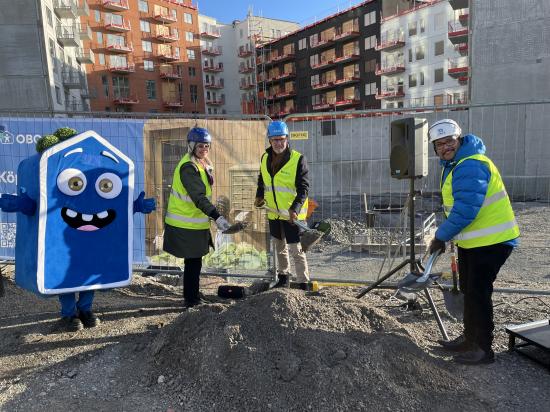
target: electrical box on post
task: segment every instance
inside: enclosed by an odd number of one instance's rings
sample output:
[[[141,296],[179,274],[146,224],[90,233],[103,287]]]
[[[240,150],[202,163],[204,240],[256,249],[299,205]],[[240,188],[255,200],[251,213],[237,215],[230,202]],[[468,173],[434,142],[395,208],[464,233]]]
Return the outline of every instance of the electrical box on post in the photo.
[[[392,121],[390,127],[390,162],[391,176],[397,179],[420,178],[428,175],[428,123],[426,119],[411,117]]]

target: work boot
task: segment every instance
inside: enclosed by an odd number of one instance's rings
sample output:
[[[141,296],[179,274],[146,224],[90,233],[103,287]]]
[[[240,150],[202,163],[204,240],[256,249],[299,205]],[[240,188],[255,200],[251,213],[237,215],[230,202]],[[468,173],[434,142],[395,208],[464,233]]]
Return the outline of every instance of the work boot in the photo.
[[[65,316],[67,317],[62,317],[59,321],[59,329],[60,331],[69,332],[75,332],[83,329],[85,327],[84,326],[80,319],[76,316]]]
[[[285,287],[289,287],[290,279],[289,275],[283,274],[278,274],[278,279],[277,283],[272,287],[276,288]]]
[[[78,316],[84,327],[89,328],[97,327],[100,323],[100,319],[91,311],[86,311],[82,312],[79,312],[79,316]]]
[[[313,291],[312,290],[311,283],[309,282],[302,282],[297,284],[299,289],[303,290],[307,292]]]
[[[495,353],[491,350],[485,351],[476,345],[472,345],[472,349],[460,354],[455,356],[454,359],[455,362],[467,365],[474,365],[494,363],[495,359]]]
[[[449,351],[456,352],[464,352],[469,351],[472,345],[466,339],[464,335],[460,335],[454,339],[449,341],[445,340],[438,340],[437,342],[445,349]]]

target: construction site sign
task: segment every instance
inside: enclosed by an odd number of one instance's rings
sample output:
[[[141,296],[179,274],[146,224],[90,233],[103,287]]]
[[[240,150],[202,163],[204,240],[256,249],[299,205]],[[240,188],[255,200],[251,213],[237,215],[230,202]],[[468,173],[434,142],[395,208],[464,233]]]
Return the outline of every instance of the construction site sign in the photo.
[[[308,131],[293,131],[291,132],[290,133],[290,140],[308,140]]]

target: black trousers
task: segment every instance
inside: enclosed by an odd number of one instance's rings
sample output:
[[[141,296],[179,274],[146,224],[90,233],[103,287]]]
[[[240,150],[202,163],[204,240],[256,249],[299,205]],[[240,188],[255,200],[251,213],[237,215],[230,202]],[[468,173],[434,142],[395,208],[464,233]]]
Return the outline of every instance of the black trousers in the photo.
[[[499,244],[476,248],[466,249],[458,247],[459,286],[464,295],[464,314],[463,321],[466,340],[472,343],[476,343],[480,348],[487,352],[491,350],[494,329],[492,296],[493,290],[493,284],[500,269],[512,252],[513,246],[502,244]]]
[[[185,258],[184,263],[183,293],[185,300],[189,302],[197,301],[200,299],[199,294],[200,274],[202,266],[202,258]]]

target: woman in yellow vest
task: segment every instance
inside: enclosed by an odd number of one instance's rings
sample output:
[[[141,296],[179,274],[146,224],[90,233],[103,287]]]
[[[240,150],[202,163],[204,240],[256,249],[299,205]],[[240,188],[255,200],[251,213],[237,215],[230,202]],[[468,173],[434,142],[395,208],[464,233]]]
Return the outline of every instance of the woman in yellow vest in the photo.
[[[165,220],[165,226],[163,250],[179,258],[184,258],[184,279],[183,283],[184,307],[191,307],[201,303],[199,291],[199,278],[202,265],[202,257],[209,253],[209,247],[213,246],[210,230],[210,219],[215,220],[217,226],[220,231],[227,230],[230,226],[226,219],[219,213],[211,202],[213,179],[213,166],[208,157],[211,141],[211,136],[205,128],[193,127],[187,135],[187,153],[180,161],[174,170],[173,179]]]
[[[273,121],[268,125],[267,135],[270,145],[262,156],[255,202],[255,206],[260,207],[265,204],[271,209],[277,209],[279,213],[268,212],[269,227],[276,255],[278,282],[275,287],[288,286],[290,279],[290,271],[289,250],[293,258],[296,270],[296,280],[300,288],[306,290],[310,288],[308,264],[300,243],[298,226],[294,224],[294,220],[305,220],[308,206],[308,196],[309,184],[307,163],[304,156],[289,147],[288,140],[289,133],[287,125],[281,121]]]
[[[432,144],[443,168],[440,183],[442,194],[444,211],[447,218],[435,233],[435,237],[429,248],[429,252],[445,251],[445,242],[453,240],[458,247],[460,289],[464,296],[464,333],[452,341],[438,341],[444,348],[457,354],[455,361],[465,364],[475,364],[490,363],[494,361],[494,353],[492,348],[494,324],[492,298],[493,284],[500,269],[518,243],[519,230],[510,201],[498,169],[485,154],[485,146],[482,140],[476,136],[470,134],[462,136],[461,127],[452,119],[444,119],[434,123],[429,129],[429,140]]]

